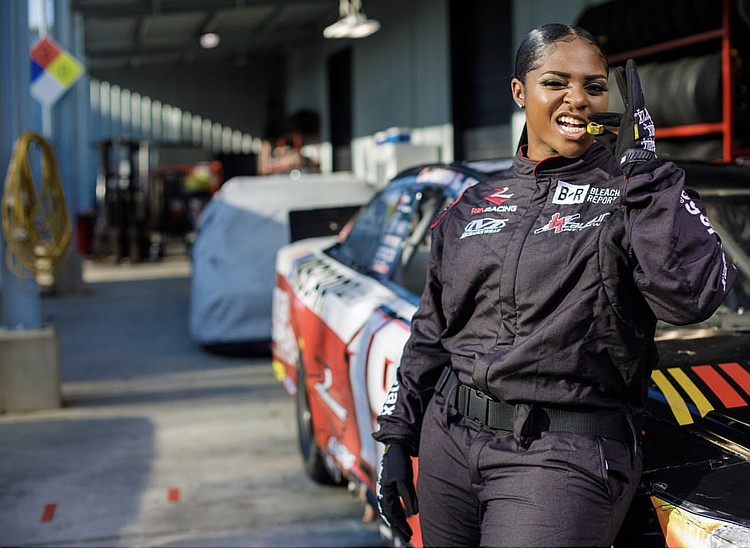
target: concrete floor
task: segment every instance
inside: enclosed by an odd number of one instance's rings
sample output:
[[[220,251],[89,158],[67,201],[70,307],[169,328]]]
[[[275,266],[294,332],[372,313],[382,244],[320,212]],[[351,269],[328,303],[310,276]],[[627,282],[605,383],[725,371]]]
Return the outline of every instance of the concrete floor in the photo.
[[[376,522],[362,522],[364,504],[343,488],[318,486],[304,474],[297,449],[293,402],[273,377],[269,357],[235,358],[209,354],[188,339],[190,267],[186,257],[177,255],[159,263],[115,266],[84,262],[84,291],[73,295],[48,296],[43,299],[44,322],[57,328],[60,338],[64,405],[61,409],[0,415],[0,546],[113,547],[384,547]]]

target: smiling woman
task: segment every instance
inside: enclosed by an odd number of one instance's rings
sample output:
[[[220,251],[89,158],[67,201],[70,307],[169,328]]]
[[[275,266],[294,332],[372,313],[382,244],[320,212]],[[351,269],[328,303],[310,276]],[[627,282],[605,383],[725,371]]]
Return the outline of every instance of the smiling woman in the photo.
[[[571,157],[579,156],[593,144],[593,137],[585,131],[589,113],[605,111],[608,105],[607,77],[608,73],[606,58],[600,46],[586,33],[567,33],[567,27],[561,25],[543,27],[532,32],[518,53],[516,67],[516,74],[511,83],[513,98],[527,112],[528,158],[537,160],[556,155]]]
[[[460,233],[466,246],[474,239],[493,239],[515,225],[522,197],[499,181],[506,180],[512,158],[462,164],[417,166],[400,174],[359,213],[351,226],[336,239],[305,239],[283,246],[277,257],[273,325],[273,370],[297,404],[299,447],[309,476],[326,484],[341,478],[361,488],[373,505],[378,463],[384,449],[370,438],[378,414],[394,414],[399,392],[390,391],[424,283],[430,257],[431,232],[423,223],[453,212],[443,210],[471,185],[482,185],[483,206],[471,207],[472,219]],[[656,334],[660,363],[652,372],[644,421],[644,477],[615,543],[616,547],[663,547],[665,536],[670,546],[702,547],[720,544],[747,548],[750,534],[750,505],[746,496],[750,489],[750,405],[739,406],[738,394],[750,404],[749,352],[750,256],[750,170],[740,166],[680,161],[676,163],[704,202],[712,225],[722,240],[722,246],[741,271],[723,305],[704,323],[678,327],[660,322]],[[610,210],[589,219],[566,213],[586,205],[615,208],[621,199],[618,188],[558,183],[548,205],[553,214],[533,231],[553,244],[615,222]],[[566,272],[562,263],[552,272],[529,282],[528,286],[544,285]],[[414,547],[422,545],[418,514],[408,518]],[[696,211],[694,199],[683,202],[684,212]],[[589,313],[588,320],[594,326],[603,314]],[[380,530],[389,538],[395,532],[383,525]],[[571,324],[560,331],[578,330]]]
[[[727,259],[698,196],[685,188],[684,172],[674,164],[655,158],[654,130],[632,60],[615,73],[626,113],[606,116],[621,126],[612,151],[587,132],[588,124],[608,107],[607,62],[603,51],[586,29],[551,23],[531,31],[520,46],[510,92],[526,112],[526,135],[509,170],[469,188],[432,223],[431,250],[424,290],[374,437],[385,445],[378,482],[378,500],[383,518],[405,541],[413,535],[407,517],[418,510],[422,541],[426,546],[571,547],[611,547],[638,488],[642,471],[642,434],[647,382],[658,359],[654,339],[657,319],[676,325],[706,320],[724,300],[736,277],[736,270]],[[420,457],[416,488],[410,457]]]

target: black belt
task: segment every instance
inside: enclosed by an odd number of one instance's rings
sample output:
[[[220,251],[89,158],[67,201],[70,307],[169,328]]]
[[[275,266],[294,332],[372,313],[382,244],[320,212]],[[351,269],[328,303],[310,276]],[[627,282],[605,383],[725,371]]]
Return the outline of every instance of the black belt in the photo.
[[[538,434],[545,431],[568,432],[586,436],[596,436],[628,442],[634,439],[633,431],[625,415],[617,412],[604,410],[586,411],[553,408],[533,405],[529,414],[530,424],[524,428],[531,433]],[[518,406],[498,400],[460,382],[457,375],[450,367],[446,367],[438,381],[435,391],[447,399],[451,399],[451,403],[461,415],[474,420],[492,429],[513,430]]]

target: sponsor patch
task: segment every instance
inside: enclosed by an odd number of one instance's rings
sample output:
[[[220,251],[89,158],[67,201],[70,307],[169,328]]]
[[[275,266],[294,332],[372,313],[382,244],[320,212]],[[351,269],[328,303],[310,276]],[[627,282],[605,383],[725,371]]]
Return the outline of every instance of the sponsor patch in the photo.
[[[471,214],[505,213],[506,212],[517,212],[517,205],[496,205],[498,206],[479,207],[475,207],[471,208]]]
[[[501,205],[509,199],[515,194],[509,192],[509,187],[503,187],[501,188],[496,188],[494,192],[484,198],[496,205]]]
[[[586,198],[586,202],[598,204],[611,204],[619,199],[621,190],[613,188],[607,188],[591,187]]]
[[[559,179],[552,202],[555,204],[565,205],[572,204],[582,204],[585,200],[591,185],[577,185],[568,183]]]
[[[534,231],[537,234],[552,231],[556,234],[563,232],[569,232],[580,231],[592,227],[599,227],[609,213],[604,213],[588,221],[583,223],[575,221],[581,217],[579,213],[563,216],[558,212],[553,215],[549,222]]]
[[[611,188],[595,187],[588,185],[578,185],[559,180],[556,189],[552,202],[559,205],[583,204],[585,202],[597,204],[611,204],[620,198],[620,189]]]
[[[470,221],[465,227],[460,239],[479,235],[499,233],[506,225],[508,219],[484,218]]]

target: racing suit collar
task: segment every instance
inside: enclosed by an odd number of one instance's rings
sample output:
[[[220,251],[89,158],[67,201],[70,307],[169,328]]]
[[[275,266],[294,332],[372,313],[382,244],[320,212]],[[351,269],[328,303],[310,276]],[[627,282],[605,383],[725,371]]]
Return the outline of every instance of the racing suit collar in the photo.
[[[522,177],[530,177],[551,176],[563,172],[567,174],[589,171],[593,166],[603,166],[611,155],[605,147],[598,143],[594,143],[582,156],[571,158],[559,156],[549,157],[539,161],[529,159],[526,155],[526,145],[522,146],[514,158],[514,167],[517,174]]]

